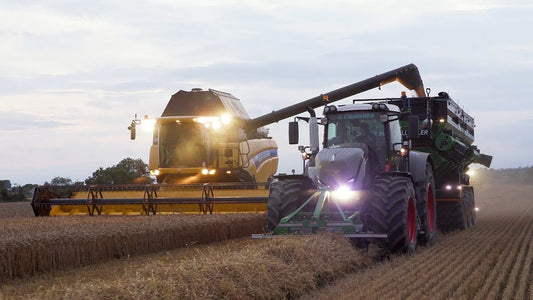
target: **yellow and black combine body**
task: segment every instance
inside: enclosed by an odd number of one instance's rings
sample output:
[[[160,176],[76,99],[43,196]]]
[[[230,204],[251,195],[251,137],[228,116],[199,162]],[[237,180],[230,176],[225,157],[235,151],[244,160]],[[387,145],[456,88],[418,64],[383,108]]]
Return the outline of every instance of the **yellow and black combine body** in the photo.
[[[153,143],[150,148],[149,165],[150,173],[157,178],[158,184],[142,185],[127,185],[64,187],[41,186],[35,190],[32,205],[36,216],[82,214],[160,214],[183,213],[244,212],[265,212],[268,195],[268,184],[278,168],[277,143],[269,137],[267,130],[259,126],[249,127],[250,118],[239,100],[230,94],[214,90],[193,89],[192,91],[180,91],[172,96],[161,116],[157,118],[134,119],[129,128],[131,132],[131,139],[135,139],[137,126],[153,127]]]

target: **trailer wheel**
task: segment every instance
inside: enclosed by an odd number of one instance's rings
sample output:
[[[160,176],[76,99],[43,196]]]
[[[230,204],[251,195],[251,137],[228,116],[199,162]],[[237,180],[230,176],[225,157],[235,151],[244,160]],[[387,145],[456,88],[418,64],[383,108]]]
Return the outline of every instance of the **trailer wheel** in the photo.
[[[468,223],[468,227],[469,227],[473,226],[476,222],[475,201],[473,189],[472,187],[465,187],[463,191],[464,194],[465,202],[468,203],[467,208]]]
[[[420,243],[424,245],[427,244],[433,244],[435,240],[436,236],[436,232],[437,224],[436,226],[437,215],[436,196],[434,186],[434,179],[433,170],[431,164],[427,163],[426,166],[426,178],[422,190],[421,201],[417,204],[419,204],[419,210],[421,225],[421,229],[424,233],[419,236]]]
[[[367,216],[368,228],[375,233],[388,233],[387,241],[379,243],[379,246],[389,252],[414,252],[417,245],[417,212],[414,187],[410,179],[403,177],[378,177],[375,182],[373,189],[374,196],[368,204],[367,211]]]
[[[446,233],[455,230],[464,230],[469,227],[468,216],[468,211],[467,197],[465,197],[467,193],[463,193],[462,197],[459,201],[441,202],[437,203],[437,224],[440,230]]]
[[[475,225],[477,221],[476,207],[475,200],[475,195],[473,187],[470,190],[470,197],[472,205],[472,225]]]
[[[267,231],[273,231],[279,223],[281,219],[292,213],[299,207],[313,194],[314,190],[311,182],[303,178],[289,178],[291,179],[277,180],[273,181],[270,188],[269,198],[267,204],[267,217],[268,221],[267,226]]]

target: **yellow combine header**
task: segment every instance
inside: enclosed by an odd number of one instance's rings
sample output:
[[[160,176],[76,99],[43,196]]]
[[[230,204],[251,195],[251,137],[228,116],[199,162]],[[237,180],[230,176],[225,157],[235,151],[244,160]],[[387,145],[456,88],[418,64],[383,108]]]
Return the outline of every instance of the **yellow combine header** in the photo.
[[[162,184],[138,185],[100,185],[75,187],[53,186],[43,186],[36,188],[33,198],[32,207],[36,216],[77,215],[126,215],[173,214],[204,213],[266,212],[266,204],[269,192],[267,183],[207,183],[205,184],[182,184],[178,185]]]

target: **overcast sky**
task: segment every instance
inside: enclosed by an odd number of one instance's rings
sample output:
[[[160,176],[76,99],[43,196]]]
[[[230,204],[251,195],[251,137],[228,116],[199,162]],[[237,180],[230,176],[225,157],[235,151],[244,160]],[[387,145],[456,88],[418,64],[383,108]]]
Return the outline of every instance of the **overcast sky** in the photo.
[[[208,1],[204,0],[186,1],[10,1],[2,0],[0,6],[0,177],[19,184],[44,182],[60,176],[82,181],[100,167],[110,167],[126,157],[141,158],[147,163],[151,135],[139,133],[139,139],[131,142],[127,128],[135,113],[159,116],[172,94],[181,89],[212,88],[228,92],[241,99],[251,118],[409,63],[417,64],[425,84],[433,92],[446,91],[476,119],[476,143],[483,153],[494,155],[493,168],[506,168],[532,165],[533,131],[533,75],[533,1],[445,1],[335,1]],[[287,146],[287,120],[267,127],[280,146],[280,171],[301,170],[301,162],[295,146]],[[399,84],[394,84],[366,93],[359,97],[397,97],[402,89]]]

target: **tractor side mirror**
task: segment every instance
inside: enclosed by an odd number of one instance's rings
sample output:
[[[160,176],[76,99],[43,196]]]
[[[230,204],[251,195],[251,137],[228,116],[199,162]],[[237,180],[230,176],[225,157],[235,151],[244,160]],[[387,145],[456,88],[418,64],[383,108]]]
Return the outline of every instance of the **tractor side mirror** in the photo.
[[[289,144],[293,145],[294,144],[298,144],[299,142],[299,133],[298,122],[296,121],[292,121],[294,122],[289,122]]]
[[[419,136],[419,121],[418,116],[409,116],[408,121],[408,138],[411,139],[417,139]]]

